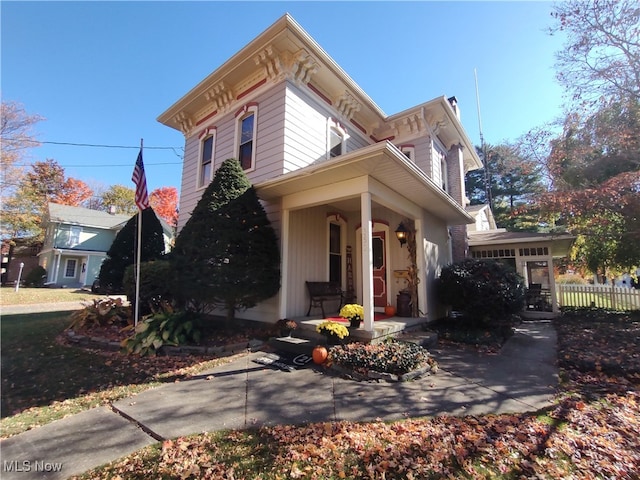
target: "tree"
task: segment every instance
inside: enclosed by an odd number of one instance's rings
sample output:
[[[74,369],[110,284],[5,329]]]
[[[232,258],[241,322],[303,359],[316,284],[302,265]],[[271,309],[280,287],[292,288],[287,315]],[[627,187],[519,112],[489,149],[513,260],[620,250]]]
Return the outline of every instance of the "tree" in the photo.
[[[567,43],[557,56],[558,79],[571,94],[573,101],[593,106],[600,102],[626,97],[640,101],[640,8],[636,1],[624,0],[593,0],[586,2],[578,0],[555,3],[552,15],[556,23],[551,29],[551,33],[562,32],[567,35]]]
[[[626,99],[605,105],[589,116],[582,118],[576,113],[567,116],[562,134],[552,142],[552,149],[549,159],[550,170],[553,178],[553,190],[540,198],[541,207],[550,212],[557,212],[570,231],[581,237],[575,253],[577,259],[581,259],[594,273],[605,276],[609,270],[626,270],[637,265],[640,253],[640,100]]]
[[[23,157],[26,150],[39,145],[33,132],[34,125],[44,119],[40,116],[27,114],[22,105],[15,102],[4,102],[0,103],[0,166],[1,170],[0,183],[0,191],[3,198],[9,196],[11,191],[18,186],[21,175],[21,169],[14,167]]]
[[[101,267],[98,277],[101,288],[109,292],[121,292],[123,288],[123,279],[126,268],[136,262],[137,250],[136,246],[137,240],[137,226],[140,212],[129,220],[115,238]],[[163,228],[152,208],[147,208],[142,213],[142,230],[141,263],[162,258],[165,250]]]
[[[486,152],[490,175],[489,179],[493,202],[492,209],[498,226],[513,231],[536,231],[538,226],[538,212],[535,208],[531,207],[533,199],[545,189],[541,179],[540,170],[536,162],[529,159],[520,151],[517,144],[505,144],[494,146],[486,146]],[[484,169],[468,172],[466,181],[467,193],[472,205],[487,203],[485,184],[485,176]]]
[[[280,256],[276,235],[255,192],[237,160],[229,158],[222,163],[178,237],[172,255],[177,286],[184,299],[225,309],[228,323],[234,319],[236,310],[250,308],[276,294],[280,287]]]
[[[101,198],[102,207],[108,211],[111,207],[115,208],[116,213],[133,215],[137,209],[135,202],[135,193],[134,189],[121,185],[113,185],[106,191],[102,193]]]
[[[24,174],[16,191],[10,196],[4,199],[3,212],[3,234],[20,237],[34,236],[39,239],[43,238],[42,219],[49,202],[78,206],[91,197],[92,191],[85,183],[72,177],[66,178],[64,169],[54,159],[48,159],[43,162],[35,162],[29,171]]]
[[[178,190],[174,187],[161,187],[152,191],[149,197],[150,204],[153,208],[157,215],[164,219],[168,224],[174,228],[177,228],[178,214]]]

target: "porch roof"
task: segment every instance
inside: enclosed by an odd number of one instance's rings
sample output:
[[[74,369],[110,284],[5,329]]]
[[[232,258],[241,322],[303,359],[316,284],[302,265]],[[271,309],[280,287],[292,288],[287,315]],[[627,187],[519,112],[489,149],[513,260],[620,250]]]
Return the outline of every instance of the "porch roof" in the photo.
[[[479,246],[492,246],[494,245],[540,243],[547,242],[551,243],[551,248],[552,256],[557,257],[562,257],[567,255],[568,251],[576,237],[565,233],[560,234],[525,232],[508,232],[502,229],[469,232],[468,237],[470,247]]]
[[[316,162],[308,166],[254,185],[261,199],[271,200],[303,192],[320,187],[329,187],[339,182],[364,177],[375,180],[379,184],[385,187],[396,197],[402,197],[407,201],[427,211],[451,225],[473,223],[473,218],[396,147],[386,140],[331,159]],[[346,210],[359,210],[360,205],[358,196],[345,197],[344,192],[336,188],[334,201],[326,202]],[[385,202],[384,188],[375,192],[374,200]],[[398,205],[389,196],[390,203]],[[409,215],[407,210],[402,214]]]

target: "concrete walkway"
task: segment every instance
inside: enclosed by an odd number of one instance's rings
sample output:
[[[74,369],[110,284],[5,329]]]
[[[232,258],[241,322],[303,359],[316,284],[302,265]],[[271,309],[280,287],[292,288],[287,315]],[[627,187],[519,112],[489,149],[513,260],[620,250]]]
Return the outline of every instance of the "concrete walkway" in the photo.
[[[437,415],[469,415],[533,411],[550,405],[557,383],[555,330],[550,322],[525,322],[497,355],[489,355],[447,346],[430,350],[440,364],[439,373],[406,383],[358,382],[337,377],[312,364],[289,372],[255,363],[266,352],[255,352],[186,381],[164,385],[117,402],[111,408],[100,407],[52,423],[2,441],[0,445],[2,458],[2,479],[63,479],[116,459],[163,439],[221,429],[241,429],[255,426],[341,420],[367,421],[379,419],[388,420]]]

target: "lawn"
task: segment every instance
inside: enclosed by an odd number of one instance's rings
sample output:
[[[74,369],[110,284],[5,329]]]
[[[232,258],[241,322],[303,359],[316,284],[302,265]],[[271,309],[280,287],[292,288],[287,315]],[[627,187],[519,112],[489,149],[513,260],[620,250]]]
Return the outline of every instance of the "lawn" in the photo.
[[[284,425],[241,431],[227,431],[174,439],[149,447],[100,469],[85,474],[82,478],[241,478],[271,480],[289,478],[311,479],[366,478],[394,479],[429,478],[636,478],[640,460],[640,315],[589,313],[563,317],[555,323],[558,334],[558,355],[562,381],[553,407],[529,414],[423,418],[392,422],[357,423],[353,422],[324,423],[301,426]],[[142,360],[113,353],[87,351],[58,344],[54,338],[65,327],[65,316],[41,315],[2,318],[3,401],[7,400],[10,415],[3,419],[3,436],[28,428],[28,424],[49,421],[50,412],[68,408],[87,408],[92,404],[108,402],[160,382],[187,375],[202,364],[203,359],[188,359],[183,367],[159,368],[153,359]]]
[[[36,304],[39,303],[53,303],[81,301],[87,301],[92,299],[101,297],[101,295],[94,294],[87,290],[75,289],[51,288],[34,288],[20,287],[17,293],[13,287],[2,287],[0,290],[0,306]]]

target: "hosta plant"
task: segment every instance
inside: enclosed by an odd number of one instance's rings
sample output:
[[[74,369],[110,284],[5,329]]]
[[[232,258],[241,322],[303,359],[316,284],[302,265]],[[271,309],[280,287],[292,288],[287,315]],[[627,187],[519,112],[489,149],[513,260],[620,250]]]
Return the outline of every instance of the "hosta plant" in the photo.
[[[193,313],[181,311],[175,312],[167,307],[164,311],[156,313],[145,318],[136,326],[134,336],[121,342],[123,347],[128,353],[138,354],[142,356],[149,355],[156,355],[159,349],[165,346],[176,346],[199,342],[201,337],[201,331],[198,325],[198,320]]]
[[[107,297],[103,298],[95,299],[89,302],[83,302],[84,308],[76,311],[70,316],[71,322],[69,329],[74,330],[90,329],[92,327],[101,327],[122,324],[126,324],[130,316],[130,308],[124,306],[121,298],[116,298]]]

